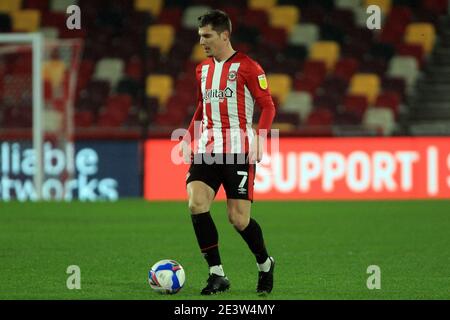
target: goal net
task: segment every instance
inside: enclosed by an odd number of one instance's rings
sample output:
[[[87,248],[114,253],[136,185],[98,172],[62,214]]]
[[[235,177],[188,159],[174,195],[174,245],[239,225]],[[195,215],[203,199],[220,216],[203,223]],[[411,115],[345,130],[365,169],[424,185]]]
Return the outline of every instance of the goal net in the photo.
[[[76,39],[52,40],[44,39],[39,33],[31,34],[16,34],[0,34],[0,167],[1,173],[0,200],[7,201],[13,199],[22,200],[71,200],[69,183],[74,174],[74,103],[78,69],[81,57],[82,40]]]

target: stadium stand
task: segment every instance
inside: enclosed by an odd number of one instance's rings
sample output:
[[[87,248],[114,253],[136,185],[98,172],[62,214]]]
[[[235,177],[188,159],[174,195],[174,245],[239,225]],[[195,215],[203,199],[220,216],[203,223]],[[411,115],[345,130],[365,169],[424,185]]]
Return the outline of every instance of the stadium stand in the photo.
[[[306,135],[345,135],[346,128],[356,135],[395,135],[432,133],[434,123],[438,135],[450,120],[450,18],[448,0],[364,0],[291,1],[287,0],[208,1],[198,0],[145,0],[104,2],[83,0],[73,1],[2,0],[0,4],[0,32],[30,32],[41,30],[50,39],[81,37],[86,41],[77,83],[75,122],[78,129],[91,128],[145,128],[152,132],[167,132],[187,125],[195,107],[195,65],[205,57],[198,43],[197,17],[212,7],[222,9],[229,13],[233,24],[233,44],[235,48],[248,54],[260,63],[265,70],[278,108],[276,127]],[[65,8],[71,4],[79,4],[83,13],[83,29],[76,31],[67,30]],[[369,30],[366,26],[366,6],[375,4],[381,7],[383,13],[382,30]],[[31,122],[3,107],[0,118],[2,127],[12,127],[16,120],[21,124]],[[51,83],[59,81],[62,70],[57,60],[45,69],[46,89]],[[14,86],[14,79],[0,81],[0,95]],[[20,66],[16,66],[17,77],[21,74]]]

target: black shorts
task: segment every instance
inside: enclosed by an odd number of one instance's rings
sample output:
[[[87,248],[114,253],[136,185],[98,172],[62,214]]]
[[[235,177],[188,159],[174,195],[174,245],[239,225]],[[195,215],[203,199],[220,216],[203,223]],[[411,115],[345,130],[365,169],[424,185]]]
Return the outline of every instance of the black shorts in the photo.
[[[195,154],[192,158],[192,162],[189,169],[186,180],[186,184],[195,181],[202,181],[213,189],[216,195],[222,184],[226,193],[227,199],[243,199],[253,201],[253,194],[255,174],[256,164],[248,164],[247,154]]]

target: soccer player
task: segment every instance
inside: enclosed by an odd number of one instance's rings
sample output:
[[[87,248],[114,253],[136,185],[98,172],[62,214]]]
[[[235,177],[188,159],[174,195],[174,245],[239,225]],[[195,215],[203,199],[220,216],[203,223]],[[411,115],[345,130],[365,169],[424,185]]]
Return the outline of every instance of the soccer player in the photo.
[[[230,283],[224,272],[219,252],[217,229],[210,214],[210,206],[220,186],[223,185],[227,198],[227,211],[229,220],[248,245],[255,257],[259,271],[257,289],[257,294],[269,294],[273,287],[274,259],[268,253],[265,245],[261,228],[257,222],[250,217],[255,171],[255,162],[262,160],[263,146],[275,114],[275,108],[264,72],[260,65],[243,53],[234,50],[230,42],[230,37],[232,29],[231,22],[227,14],[219,10],[213,10],[198,18],[199,26],[198,30],[200,42],[208,58],[197,66],[196,73],[198,88],[197,108],[187,133],[179,145],[180,151],[185,159],[191,163],[186,181],[192,222],[199,246],[209,266],[209,276],[206,287],[201,291],[202,295],[214,294],[228,290]],[[252,130],[252,122],[255,103],[260,107],[261,113],[256,134]],[[197,150],[193,153],[190,145],[194,137],[197,123],[201,123],[201,131]]]

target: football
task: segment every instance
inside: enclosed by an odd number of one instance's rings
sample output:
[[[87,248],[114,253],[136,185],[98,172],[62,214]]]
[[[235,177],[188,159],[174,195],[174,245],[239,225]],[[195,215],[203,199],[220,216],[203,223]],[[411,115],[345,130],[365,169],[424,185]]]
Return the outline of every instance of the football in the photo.
[[[174,294],[180,291],[184,285],[185,281],[185,272],[182,266],[177,261],[173,260],[164,259],[154,264],[149,271],[148,276],[148,280],[150,285],[153,290],[159,293],[164,294]]]

